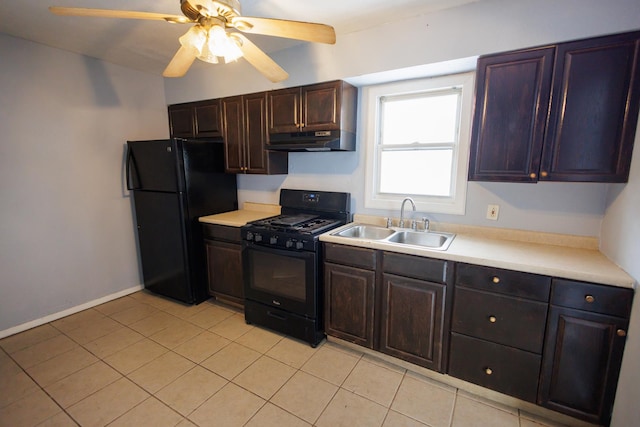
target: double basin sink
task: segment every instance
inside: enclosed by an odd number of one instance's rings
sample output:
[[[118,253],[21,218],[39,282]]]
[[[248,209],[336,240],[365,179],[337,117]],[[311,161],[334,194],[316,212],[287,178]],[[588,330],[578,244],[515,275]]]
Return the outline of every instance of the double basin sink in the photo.
[[[371,225],[359,224],[354,224],[349,227],[331,234],[336,236],[383,242],[397,245],[408,246],[415,246],[428,249],[446,251],[454,238],[456,234],[442,232],[422,231],[388,228]]]

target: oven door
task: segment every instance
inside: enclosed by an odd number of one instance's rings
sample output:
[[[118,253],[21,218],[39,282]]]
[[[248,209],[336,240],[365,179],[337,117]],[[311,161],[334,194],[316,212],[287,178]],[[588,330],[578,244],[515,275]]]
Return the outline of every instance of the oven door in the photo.
[[[316,252],[277,249],[272,247],[258,245],[245,241],[243,252],[245,298],[305,316],[313,318],[317,317],[316,309],[317,277],[318,270]]]

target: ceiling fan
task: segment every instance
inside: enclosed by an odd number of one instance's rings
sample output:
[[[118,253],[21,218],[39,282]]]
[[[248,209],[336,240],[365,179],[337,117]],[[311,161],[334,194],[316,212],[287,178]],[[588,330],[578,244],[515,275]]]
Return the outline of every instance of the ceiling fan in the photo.
[[[241,16],[240,0],[180,0],[181,8],[184,16],[158,13],[116,10],[60,7],[53,6],[48,9],[56,15],[153,20],[159,20],[171,23],[186,24],[191,23],[196,24],[178,39],[181,46],[164,71],[163,77],[181,77],[186,73],[196,58],[212,63],[217,63],[222,59],[227,63],[243,57],[262,74],[274,83],[287,79],[289,74],[259,48],[241,33],[257,34],[330,44],[335,44],[335,32],[333,27],[323,24],[284,20]],[[226,29],[234,29],[240,32],[230,32]]]

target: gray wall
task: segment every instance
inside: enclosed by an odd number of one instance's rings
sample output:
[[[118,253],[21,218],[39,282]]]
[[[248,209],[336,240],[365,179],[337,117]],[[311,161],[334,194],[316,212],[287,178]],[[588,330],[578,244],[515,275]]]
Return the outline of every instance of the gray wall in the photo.
[[[130,200],[124,189],[123,168],[124,145],[127,139],[168,137],[168,127],[162,78],[112,65],[85,57],[0,34],[0,234],[0,332],[130,288],[141,285]]]
[[[603,223],[601,233],[601,251],[635,278],[640,283],[640,124],[636,132],[635,147],[632,162],[629,182],[625,185],[613,185],[608,193],[606,214]],[[640,409],[637,398],[640,394],[640,292],[636,290],[633,308],[625,351],[612,422],[612,426],[627,426],[636,425],[640,419]]]

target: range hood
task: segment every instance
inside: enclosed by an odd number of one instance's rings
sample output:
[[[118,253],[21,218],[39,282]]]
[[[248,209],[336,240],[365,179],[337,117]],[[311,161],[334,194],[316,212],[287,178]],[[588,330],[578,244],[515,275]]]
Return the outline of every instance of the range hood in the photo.
[[[338,130],[333,130],[329,131],[315,131],[286,133],[270,134],[266,149],[272,151],[300,152],[305,151],[355,151],[355,134],[350,132]]]

